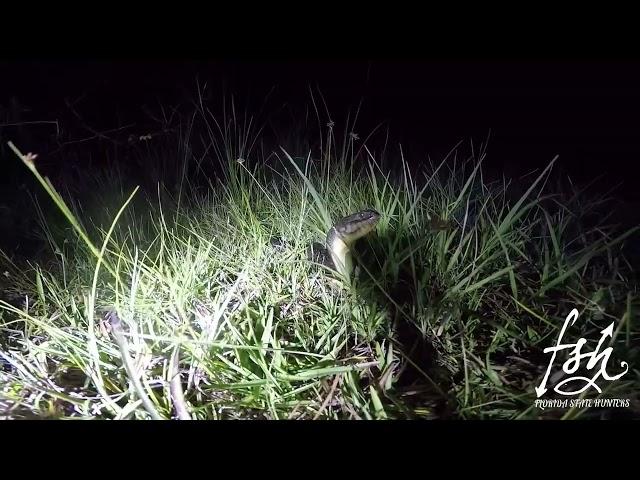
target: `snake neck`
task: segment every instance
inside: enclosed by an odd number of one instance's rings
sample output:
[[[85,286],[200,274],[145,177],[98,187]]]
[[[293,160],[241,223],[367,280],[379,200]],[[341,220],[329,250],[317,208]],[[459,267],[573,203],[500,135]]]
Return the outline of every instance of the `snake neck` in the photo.
[[[351,270],[351,256],[349,246],[336,234],[329,233],[327,241],[327,248],[337,271],[345,275],[349,274]]]

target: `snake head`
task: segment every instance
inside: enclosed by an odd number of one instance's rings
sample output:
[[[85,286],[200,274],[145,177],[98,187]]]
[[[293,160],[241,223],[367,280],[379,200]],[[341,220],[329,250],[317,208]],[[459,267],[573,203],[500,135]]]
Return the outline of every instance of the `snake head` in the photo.
[[[380,218],[380,213],[373,209],[365,209],[341,219],[334,227],[335,231],[345,244],[350,244],[356,240],[366,235],[374,229]]]

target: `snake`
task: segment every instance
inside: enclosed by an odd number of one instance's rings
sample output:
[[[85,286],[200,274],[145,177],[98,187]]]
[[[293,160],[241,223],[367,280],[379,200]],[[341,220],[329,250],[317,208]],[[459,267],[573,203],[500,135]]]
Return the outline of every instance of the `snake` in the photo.
[[[374,230],[381,217],[380,213],[373,209],[368,208],[357,212],[342,218],[331,227],[327,233],[324,245],[318,242],[314,242],[308,251],[308,258],[316,263],[323,265],[332,270],[348,275],[351,271],[351,249],[354,243]]]
[[[331,226],[327,233],[324,244],[319,242],[314,242],[307,248],[307,260],[342,274],[348,275],[351,271],[351,249],[354,243],[374,230],[382,215],[373,209],[368,208],[342,218]],[[270,244],[274,247],[283,247],[286,242],[280,237],[273,237]]]

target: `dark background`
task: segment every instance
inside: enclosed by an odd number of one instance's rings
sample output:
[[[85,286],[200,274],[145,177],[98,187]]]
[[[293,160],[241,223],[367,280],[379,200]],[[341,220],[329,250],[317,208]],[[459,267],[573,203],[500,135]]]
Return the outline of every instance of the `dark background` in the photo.
[[[415,165],[429,156],[437,162],[460,140],[478,145],[489,137],[487,168],[512,177],[546,165],[558,153],[558,171],[568,174],[578,183],[585,183],[605,174],[595,185],[601,192],[621,182],[615,194],[634,210],[640,198],[636,185],[640,147],[640,62],[631,60],[545,59],[386,59],[366,58],[330,60],[272,59],[268,57],[258,59],[166,60],[155,59],[99,60],[76,59],[8,60],[0,62],[0,104],[5,108],[17,99],[22,106],[19,121],[59,120],[68,134],[74,118],[65,102],[72,102],[84,121],[99,132],[131,123],[144,125],[143,106],[175,105],[196,93],[196,80],[215,96],[234,93],[237,105],[256,113],[270,91],[266,110],[281,111],[285,106],[299,113],[310,104],[309,88],[320,88],[339,129],[349,107],[352,112],[362,99],[357,131],[361,138],[381,122],[390,127],[390,146],[402,145],[405,153]],[[21,145],[24,150],[38,151],[40,141],[54,133],[50,123],[19,127],[5,126],[0,131],[4,140],[28,138],[32,145]],[[4,184],[16,182],[7,175],[21,175],[14,162],[14,169],[4,169]],[[79,139],[91,135],[78,131]],[[4,154],[5,167],[12,161]]]
[[[587,179],[606,170],[620,179],[628,178],[640,154],[640,62],[605,60],[457,60],[319,60],[173,61],[145,60],[112,61],[50,60],[41,61],[5,61],[0,64],[0,105],[7,106],[14,96],[30,110],[23,113],[22,121],[51,120],[62,117],[66,109],[64,99],[76,100],[84,96],[78,107],[88,123],[103,129],[116,127],[116,122],[143,121],[140,106],[177,103],[196,91],[196,78],[216,94],[235,93],[237,104],[257,107],[273,87],[270,105],[276,109],[286,103],[294,105],[309,104],[309,86],[318,86],[326,98],[330,110],[337,118],[364,100],[358,123],[365,133],[380,122],[389,122],[392,140],[425,155],[447,150],[460,140],[483,141],[491,131],[488,161],[497,165],[532,167],[544,165],[556,154],[560,154],[560,162],[574,174]],[[50,127],[32,126],[33,133]],[[627,193],[636,190],[628,185]]]

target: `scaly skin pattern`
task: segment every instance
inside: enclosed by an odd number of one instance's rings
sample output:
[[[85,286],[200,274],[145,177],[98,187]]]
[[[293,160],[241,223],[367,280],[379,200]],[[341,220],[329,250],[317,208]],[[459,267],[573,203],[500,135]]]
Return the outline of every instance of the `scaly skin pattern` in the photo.
[[[371,209],[367,209],[353,214],[343,218],[330,229],[327,235],[327,246],[331,245],[335,237],[340,238],[348,247],[358,239],[364,236],[373,230],[380,218],[380,214],[376,211]]]

